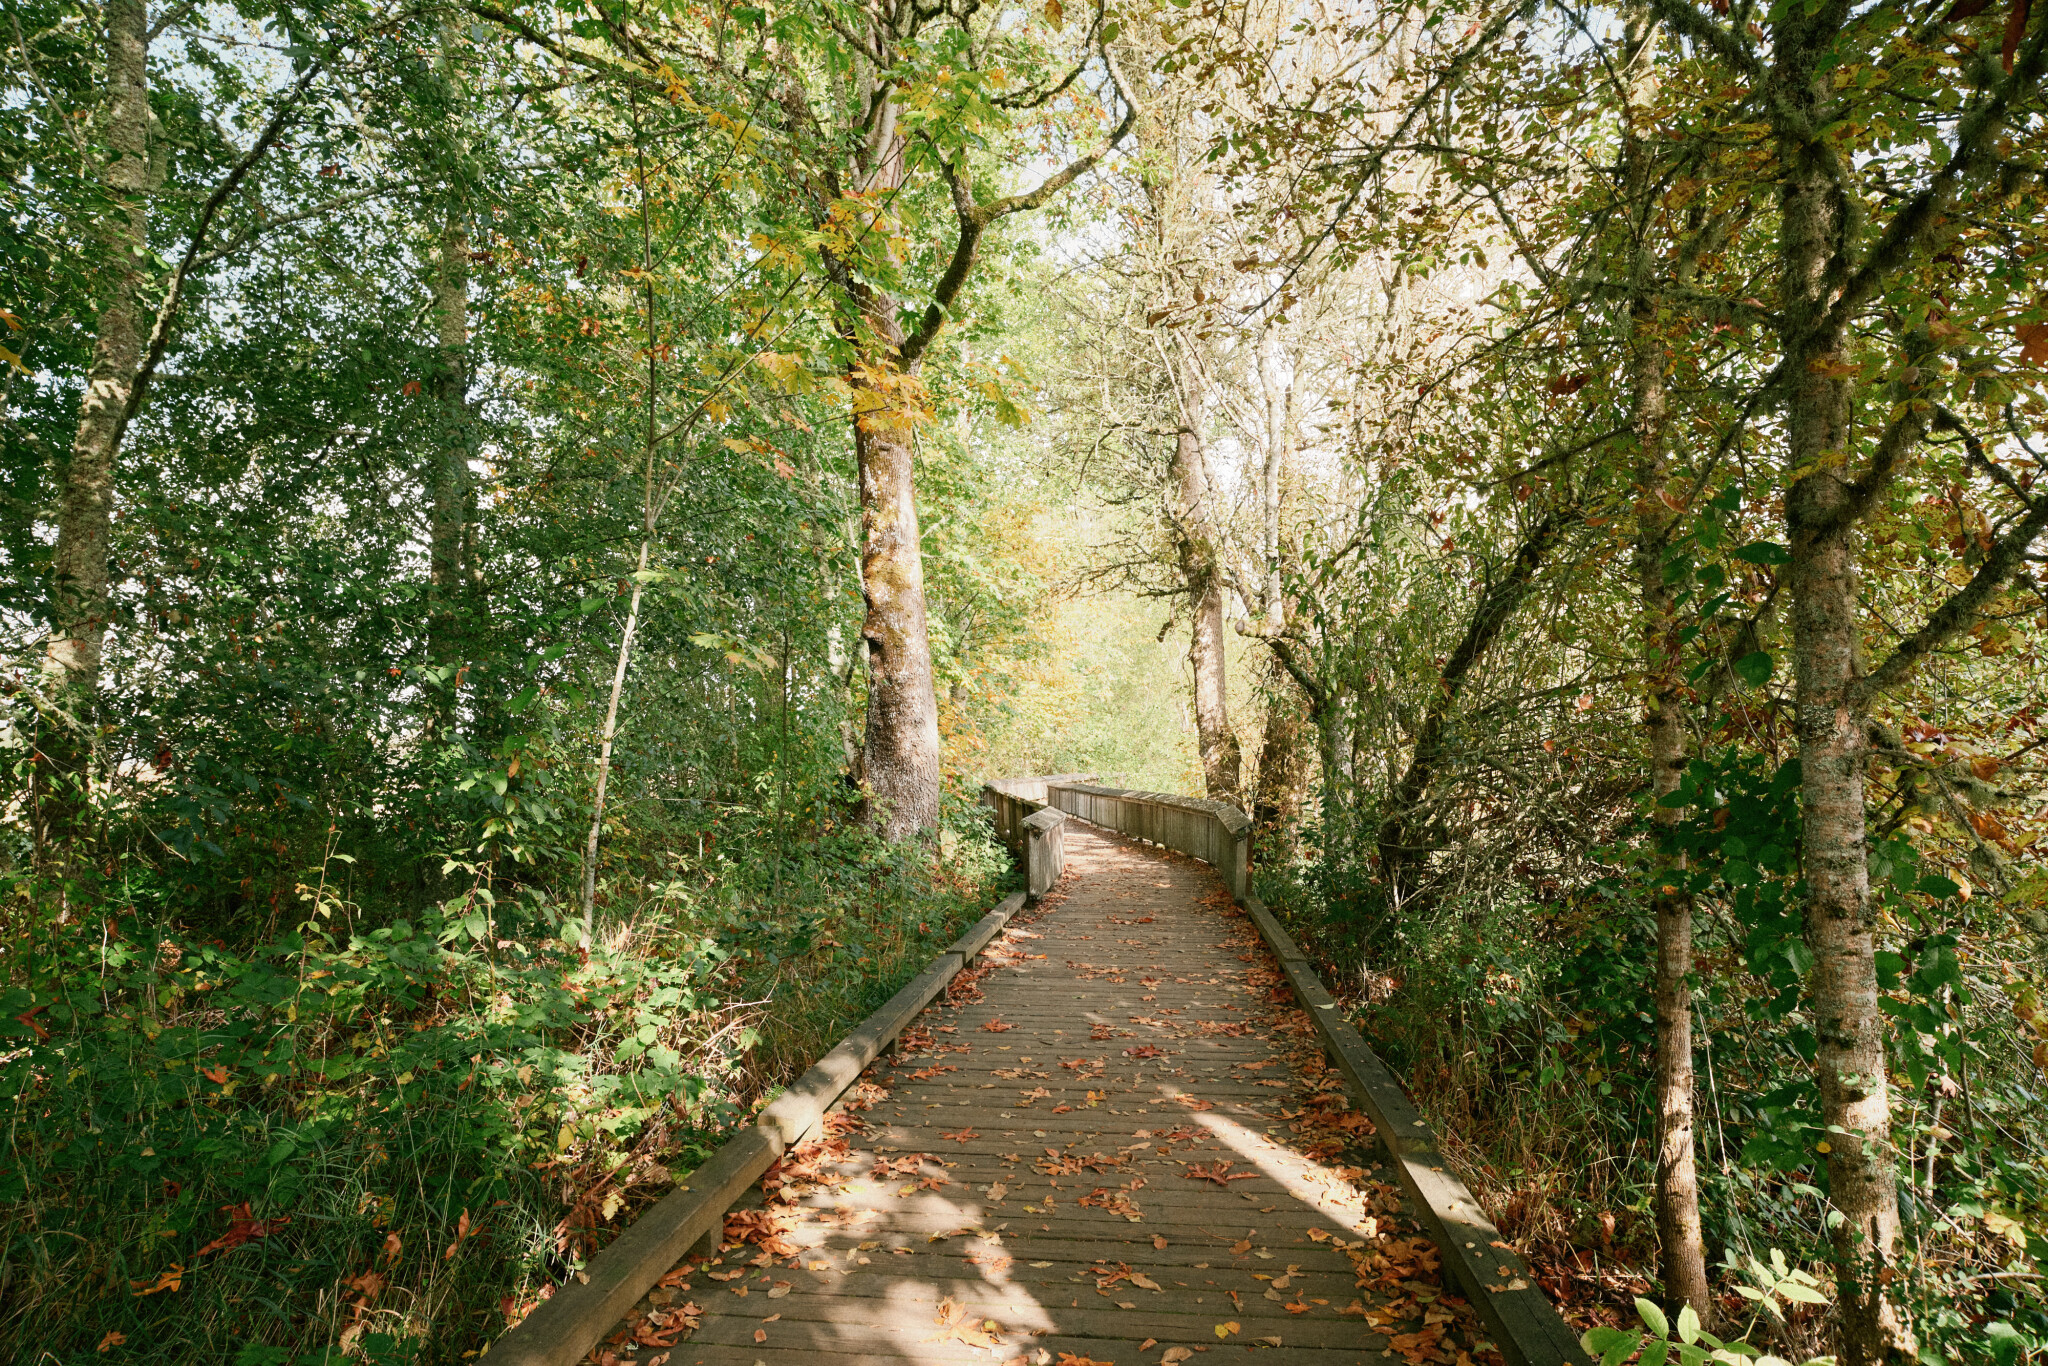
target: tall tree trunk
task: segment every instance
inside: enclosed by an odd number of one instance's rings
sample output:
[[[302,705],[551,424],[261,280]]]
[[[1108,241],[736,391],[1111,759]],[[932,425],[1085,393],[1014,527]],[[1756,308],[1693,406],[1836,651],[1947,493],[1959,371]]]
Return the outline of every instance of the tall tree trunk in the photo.
[[[43,663],[49,692],[60,712],[41,727],[36,781],[39,842],[47,852],[69,847],[83,832],[97,688],[110,609],[109,559],[116,451],[143,358],[142,266],[148,243],[149,111],[147,76],[147,17],[145,0],[108,0],[104,7],[108,106],[102,137],[110,155],[100,173],[112,204],[101,228],[100,311],[93,354],[70,456],[60,476],[60,494],[50,596],[50,634]]]
[[[856,411],[855,444],[859,470],[863,539],[861,561],[866,610],[862,633],[868,649],[869,683],[862,765],[877,829],[893,843],[934,827],[939,811],[939,733],[913,475],[913,452],[901,396],[877,391],[863,371],[850,374]]]
[[[1637,509],[1634,560],[1640,595],[1646,739],[1653,821],[1659,827],[1675,826],[1680,814],[1660,801],[1678,788],[1689,753],[1682,723],[1678,639],[1673,586],[1663,574],[1676,516],[1666,501],[1668,396],[1650,230],[1655,213],[1654,153],[1642,138],[1656,93],[1655,23],[1639,9],[1630,10],[1622,177],[1634,234],[1629,246],[1632,289],[1629,345],[1632,419],[1636,446]],[[1650,900],[1658,931],[1654,995],[1658,1044],[1655,1084],[1659,1139],[1655,1199],[1663,1279],[1667,1296],[1692,1307],[1705,1327],[1713,1327],[1716,1312],[1707,1277],[1696,1158],[1690,976],[1692,969],[1692,902],[1682,888],[1684,860],[1659,849],[1652,855]]]
[[[1176,439],[1173,475],[1173,515],[1181,573],[1191,606],[1190,663],[1192,669],[1194,714],[1207,796],[1220,800],[1238,801],[1241,784],[1241,749],[1228,718],[1228,683],[1223,622],[1224,588],[1219,570],[1205,452],[1199,428],[1202,405],[1191,378],[1176,376],[1181,392],[1182,419]]]
[[[436,321],[440,371],[435,381],[442,421],[429,478],[429,580],[428,663],[447,672],[431,710],[430,735],[443,740],[453,734],[468,655],[474,540],[471,527],[475,504],[470,467],[468,328],[468,231],[459,210],[451,212],[440,236],[432,283],[432,305]]]
[[[1657,924],[1657,957],[1654,989],[1658,1043],[1656,1086],[1659,1129],[1656,1206],[1664,1282],[1668,1295],[1693,1307],[1706,1327],[1714,1323],[1714,1306],[1707,1279],[1695,1145],[1690,976],[1692,969],[1692,903],[1682,887],[1684,859],[1659,850],[1652,856],[1650,900]],[[1681,814],[1660,801],[1678,788],[1689,754],[1682,721],[1678,642],[1673,586],[1665,580],[1664,563],[1675,518],[1662,497],[1668,476],[1663,447],[1667,398],[1655,302],[1639,299],[1632,318],[1631,358],[1634,415],[1639,445],[1637,534],[1634,555],[1641,601],[1641,644],[1645,685],[1644,721],[1654,824],[1674,826]]]
[[[1269,628],[1282,629],[1286,617],[1281,541],[1281,528],[1286,472],[1292,438],[1293,390],[1291,378],[1283,373],[1281,350],[1275,329],[1269,329],[1264,336],[1258,365],[1265,413],[1264,465],[1261,486],[1261,552],[1264,570],[1263,609]]]
[[[1840,327],[1823,325],[1836,280],[1844,213],[1825,149],[1813,143],[1830,118],[1824,41],[1833,31],[1794,8],[1773,32],[1779,153],[1783,170],[1780,194],[1781,345],[1789,390],[1785,417],[1786,467],[1799,473],[1786,495],[1797,730],[1802,778],[1802,871],[1807,887],[1806,936],[1814,961],[1808,982],[1817,1038],[1815,1065],[1828,1144],[1829,1198],[1840,1219],[1834,1230],[1845,1366],[1871,1366],[1905,1344],[1908,1335],[1880,1275],[1899,1235],[1899,1216],[1890,1141],[1886,1059],[1875,963],[1874,915],[1867,872],[1863,723],[1852,692],[1860,651],[1851,491],[1839,470],[1847,453],[1850,389],[1842,374]]]

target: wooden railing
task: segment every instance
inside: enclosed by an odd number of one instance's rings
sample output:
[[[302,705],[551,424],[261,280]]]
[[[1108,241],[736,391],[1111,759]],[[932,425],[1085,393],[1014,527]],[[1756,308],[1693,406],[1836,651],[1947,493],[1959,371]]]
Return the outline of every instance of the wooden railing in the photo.
[[[1092,774],[1067,774],[992,780],[983,786],[982,801],[990,808],[996,833],[1025,871],[1027,897],[1034,902],[1056,884],[1064,868],[1064,813],[1049,801],[1049,792],[1066,784],[1091,780]]]
[[[1249,854],[1250,818],[1230,803],[1169,794],[1116,788],[1084,782],[1050,780],[1047,789],[1047,804],[1083,820],[1201,859],[1215,867],[1240,903],[1251,893]]]

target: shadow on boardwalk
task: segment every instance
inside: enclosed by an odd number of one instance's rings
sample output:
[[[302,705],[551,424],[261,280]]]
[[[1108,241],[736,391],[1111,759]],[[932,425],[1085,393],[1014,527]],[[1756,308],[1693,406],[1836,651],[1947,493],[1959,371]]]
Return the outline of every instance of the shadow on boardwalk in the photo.
[[[1396,1191],[1380,1181],[1370,1125],[1354,1113],[1267,953],[1210,868],[1074,821],[1067,828],[1068,878],[1034,915],[1021,916],[828,1119],[828,1136],[796,1148],[727,1223],[729,1243],[717,1259],[680,1265],[595,1356],[622,1366],[882,1366],[1217,1363],[1255,1353],[1265,1366],[1399,1360],[1470,1365],[1478,1329],[1468,1307],[1440,1288],[1435,1249],[1400,1215]]]

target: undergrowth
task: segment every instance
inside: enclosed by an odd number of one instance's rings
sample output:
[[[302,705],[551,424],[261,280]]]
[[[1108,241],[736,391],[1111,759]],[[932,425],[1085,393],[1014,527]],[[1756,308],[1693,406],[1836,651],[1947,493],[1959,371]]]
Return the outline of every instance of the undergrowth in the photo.
[[[304,875],[300,926],[242,946],[194,931],[138,887],[114,888],[93,911],[15,938],[15,976],[0,1013],[0,1073],[11,1101],[0,1184],[0,1359],[67,1366],[122,1354],[164,1363],[455,1362],[473,1354],[707,1154],[760,1104],[919,969],[998,895],[1007,868],[971,809],[952,807],[943,848],[888,849],[856,828],[808,832],[767,846],[755,831],[732,830],[724,854],[665,851],[611,877],[613,894],[590,936],[544,887],[489,865],[447,860],[456,895],[403,915],[350,902],[344,848]]]
[[[1491,888],[1386,913],[1368,879],[1347,877],[1332,862],[1261,871],[1260,891],[1321,966],[1364,1034],[1390,1061],[1444,1138],[1446,1154],[1579,1328],[1634,1323],[1636,1296],[1657,1294],[1655,1029],[1649,985],[1656,944],[1634,845],[1605,851],[1594,876],[1572,887]],[[2048,1182],[2041,1140],[2048,1124],[2026,1024],[2035,1008],[2008,964],[2033,949],[2011,918],[1927,874],[1901,839],[1874,850],[1883,916],[1879,959],[1893,1070],[1893,1138],[1907,1232],[1894,1293],[1913,1316],[1922,1362],[2013,1361],[2048,1344],[2048,1312],[2030,1268]],[[1703,771],[1700,777],[1733,792],[1731,820],[1709,812],[1685,825],[1695,916],[1695,1136],[1707,1249],[1724,1323],[1749,1324],[1757,1345],[1794,1360],[1833,1351],[1831,1305],[1798,1303],[1759,1318],[1753,1285],[1782,1249],[1831,1292],[1825,1146],[1810,1062],[1813,1049],[1785,773]],[[1747,846],[1784,855],[1776,866],[1751,853],[1740,865],[1720,852],[1731,830],[1760,831]]]

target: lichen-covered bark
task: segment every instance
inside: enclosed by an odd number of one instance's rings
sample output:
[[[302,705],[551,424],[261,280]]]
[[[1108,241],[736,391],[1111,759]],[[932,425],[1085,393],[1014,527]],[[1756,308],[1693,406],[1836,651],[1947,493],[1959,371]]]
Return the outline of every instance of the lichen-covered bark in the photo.
[[[147,15],[144,0],[109,0],[104,8],[107,111],[100,139],[108,154],[101,176],[111,202],[101,227],[100,312],[79,420],[66,464],[61,471],[49,601],[50,634],[45,652],[46,687],[61,715],[47,719],[40,732],[37,778],[38,840],[47,848],[68,844],[75,837],[84,808],[94,706],[110,609],[109,548],[116,475],[115,455],[143,357],[142,266],[148,238],[148,156]]]
[[[868,648],[870,674],[862,765],[876,826],[888,840],[899,841],[936,824],[939,800],[939,739],[913,473],[913,455],[908,433],[895,416],[896,396],[876,393],[857,375],[854,381],[856,413],[856,443],[862,513],[862,569],[866,611],[862,633]]]
[[[1242,751],[1228,716],[1228,686],[1223,617],[1224,588],[1219,569],[1205,453],[1198,426],[1200,407],[1198,396],[1183,392],[1183,420],[1175,442],[1172,515],[1178,561],[1191,612],[1189,660],[1193,676],[1193,709],[1207,797],[1220,800],[1238,801],[1241,784]]]
[[[1659,1128],[1656,1199],[1662,1275],[1668,1295],[1692,1306],[1708,1327],[1714,1322],[1714,1307],[1706,1272],[1695,1142],[1690,976],[1692,969],[1692,904],[1682,887],[1683,858],[1658,852],[1652,858],[1650,900],[1657,927],[1657,957],[1654,989],[1658,1046],[1655,1088]],[[1688,759],[1677,665],[1679,648],[1673,589],[1662,572],[1675,517],[1661,496],[1667,474],[1663,452],[1666,401],[1662,345],[1654,330],[1655,306],[1644,302],[1636,308],[1632,336],[1633,401],[1639,446],[1637,535],[1634,556],[1640,595],[1640,637],[1645,685],[1644,727],[1653,803],[1676,790]],[[1653,805],[1653,821],[1661,827],[1676,824],[1679,811]]]
[[[1639,593],[1645,734],[1654,824],[1672,827],[1681,813],[1657,803],[1678,788],[1688,754],[1683,722],[1674,588],[1663,572],[1677,516],[1664,497],[1670,476],[1666,428],[1669,405],[1656,283],[1657,267],[1646,226],[1655,208],[1654,151],[1646,139],[1656,93],[1655,23],[1637,8],[1628,15],[1630,66],[1623,145],[1623,183],[1635,232],[1630,244],[1629,380],[1635,441],[1636,531],[1633,555]],[[1658,931],[1654,993],[1657,1039],[1655,1090],[1658,1130],[1655,1208],[1666,1295],[1691,1306],[1708,1328],[1714,1326],[1715,1306],[1707,1276],[1696,1153],[1692,1027],[1692,902],[1683,889],[1684,858],[1654,851],[1650,867],[1650,902]]]
[[[1824,1123],[1829,1127],[1829,1199],[1841,1219],[1834,1231],[1845,1366],[1865,1366],[1883,1360],[1906,1341],[1903,1322],[1884,1294],[1882,1271],[1899,1235],[1883,1033],[1875,967],[1875,937],[1867,866],[1863,723],[1852,693],[1859,655],[1853,516],[1844,515],[1852,493],[1840,470],[1846,453],[1850,392],[1842,374],[1840,328],[1822,325],[1840,278],[1837,257],[1844,208],[1813,130],[1827,125],[1828,76],[1822,68],[1824,29],[1794,17],[1776,31],[1780,155],[1785,172],[1780,191],[1781,340],[1789,390],[1785,412],[1786,465],[1797,474],[1786,495],[1796,720],[1802,779],[1802,872],[1807,887],[1806,936],[1815,961],[1807,984],[1817,1040],[1815,1064]]]

